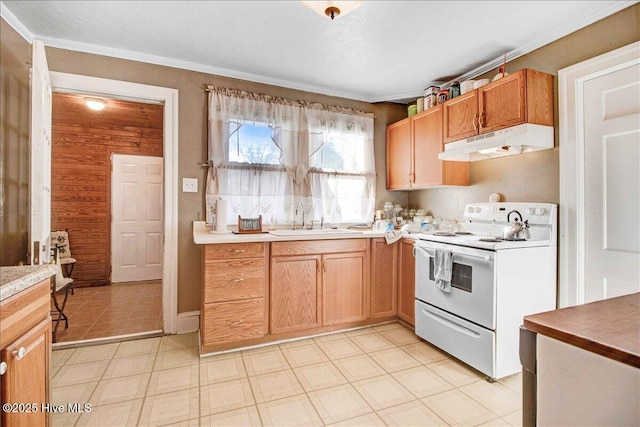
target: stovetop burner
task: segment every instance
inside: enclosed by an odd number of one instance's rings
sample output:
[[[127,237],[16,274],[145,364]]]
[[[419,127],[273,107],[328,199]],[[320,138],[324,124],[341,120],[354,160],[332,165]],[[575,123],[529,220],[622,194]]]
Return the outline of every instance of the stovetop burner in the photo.
[[[477,241],[483,242],[487,242],[494,243],[501,242],[502,240],[503,239],[491,238],[481,238]]]
[[[465,231],[457,231],[453,234],[458,235],[473,235],[473,233]]]

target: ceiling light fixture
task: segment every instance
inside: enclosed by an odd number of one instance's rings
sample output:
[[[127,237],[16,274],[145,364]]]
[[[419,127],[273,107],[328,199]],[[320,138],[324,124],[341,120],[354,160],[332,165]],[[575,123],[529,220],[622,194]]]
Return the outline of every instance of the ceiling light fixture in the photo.
[[[300,1],[304,5],[322,16],[325,15],[333,20],[339,16],[344,16],[362,5],[365,1]]]
[[[88,108],[92,109],[90,110],[100,111],[104,109],[107,103],[105,100],[97,98],[85,98],[84,101]]]

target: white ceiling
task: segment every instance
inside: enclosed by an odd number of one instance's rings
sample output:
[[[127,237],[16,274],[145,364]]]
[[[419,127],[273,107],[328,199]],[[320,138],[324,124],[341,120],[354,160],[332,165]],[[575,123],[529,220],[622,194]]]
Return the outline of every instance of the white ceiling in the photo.
[[[388,101],[402,102],[422,96],[424,87],[447,82],[457,77],[467,78],[499,67],[505,52],[509,61],[633,4],[638,1],[367,1],[355,11],[334,20],[316,14],[296,1],[2,1],[2,16],[27,39],[38,38],[50,46],[148,62],[370,102]]]

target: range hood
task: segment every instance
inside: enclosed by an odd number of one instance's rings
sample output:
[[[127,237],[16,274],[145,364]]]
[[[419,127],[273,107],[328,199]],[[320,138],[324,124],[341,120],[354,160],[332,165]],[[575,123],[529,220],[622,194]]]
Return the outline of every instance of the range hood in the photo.
[[[531,124],[522,124],[516,126],[480,135],[466,139],[445,144],[445,150],[438,155],[438,159],[450,161],[475,161],[518,154],[552,148],[554,147],[554,127]]]

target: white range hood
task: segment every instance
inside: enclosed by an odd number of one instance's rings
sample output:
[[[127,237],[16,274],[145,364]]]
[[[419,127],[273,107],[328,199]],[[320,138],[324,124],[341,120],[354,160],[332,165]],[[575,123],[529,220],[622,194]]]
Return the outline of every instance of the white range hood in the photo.
[[[554,127],[531,124],[522,124],[508,128],[445,144],[445,150],[438,155],[438,159],[450,161],[474,161],[506,156],[551,148],[554,148]]]

